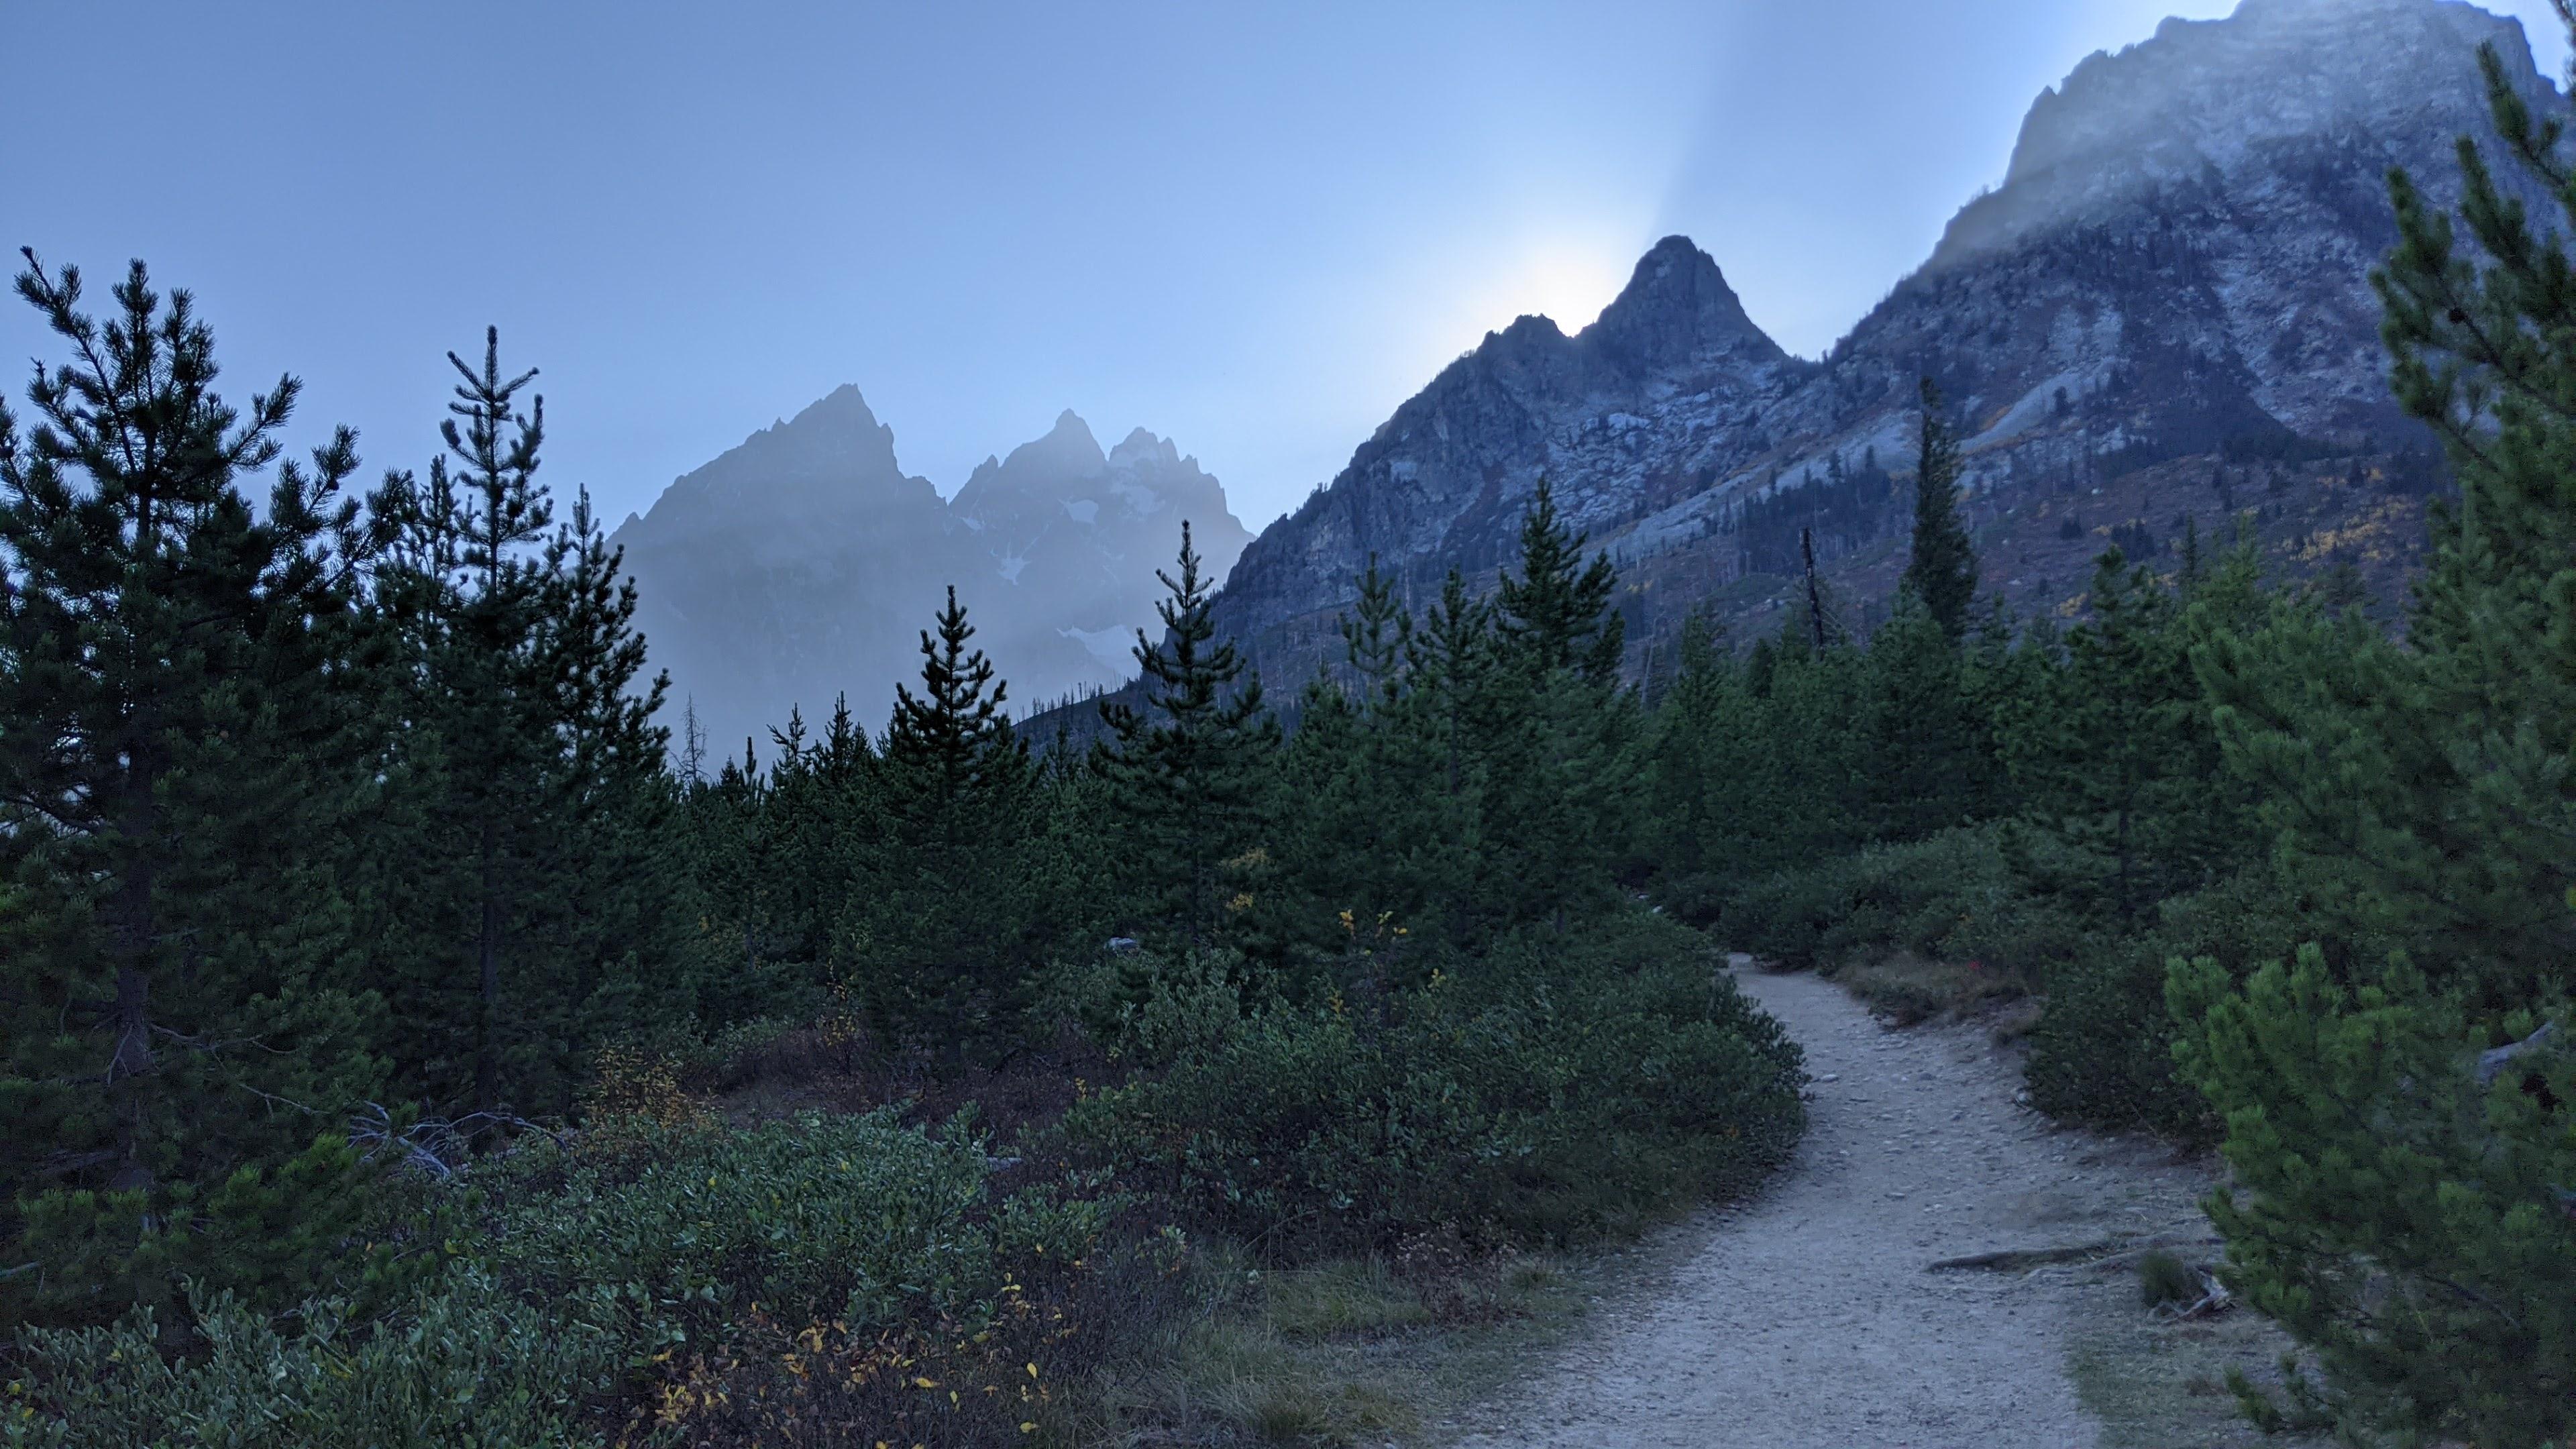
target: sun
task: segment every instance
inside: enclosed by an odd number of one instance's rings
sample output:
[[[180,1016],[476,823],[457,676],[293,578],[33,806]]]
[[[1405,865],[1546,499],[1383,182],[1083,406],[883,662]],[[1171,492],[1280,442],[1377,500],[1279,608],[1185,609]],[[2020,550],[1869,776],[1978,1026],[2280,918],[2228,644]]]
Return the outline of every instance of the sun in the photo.
[[[1545,316],[1569,337],[1589,325],[1618,293],[1632,259],[1623,257],[1612,245],[1554,237],[1499,253],[1482,279],[1462,290],[1463,330],[1472,338],[1503,329],[1523,315]]]

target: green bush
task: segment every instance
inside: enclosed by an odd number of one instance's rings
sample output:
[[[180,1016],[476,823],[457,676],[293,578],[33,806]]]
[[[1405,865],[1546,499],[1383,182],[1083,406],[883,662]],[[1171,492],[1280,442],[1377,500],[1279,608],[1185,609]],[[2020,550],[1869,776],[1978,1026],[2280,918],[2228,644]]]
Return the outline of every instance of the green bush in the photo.
[[[2173,1057],[2177,1027],[2167,1008],[2167,964],[2176,959],[2208,959],[2223,963],[2240,977],[2262,960],[2286,958],[2298,941],[2294,899],[2269,867],[2255,867],[2201,891],[2163,902],[2152,929],[2126,937],[2103,931],[2079,954],[2052,967],[2045,978],[2049,1006],[2031,1036],[2031,1054],[2026,1069],[2035,1104],[2055,1117],[2116,1127],[2144,1127],[2191,1143],[2213,1142],[2220,1125],[2200,1093],[2178,1075]]]
[[[2141,1305],[2150,1310],[2169,1307],[2187,1307],[2202,1298],[2204,1289],[2197,1272],[2172,1252],[2158,1250],[2147,1253],[2136,1265]]]
[[[1799,1049],[1716,973],[1707,946],[1691,931],[1640,913],[1625,913],[1562,935],[1538,930],[1505,938],[1482,962],[1419,988],[1305,1009],[1274,1005],[1181,1052],[1168,1067],[1077,1105],[1062,1129],[1077,1152],[1119,1168],[1127,1181],[1155,1188],[1186,1213],[1280,1252],[1385,1243],[1407,1232],[1454,1224],[1513,1239],[1562,1240],[1620,1231],[1703,1195],[1745,1188],[1786,1157],[1803,1126]]]
[[[2175,1028],[2164,1006],[2165,957],[2152,941],[2104,940],[2091,952],[2048,973],[2046,1011],[2030,1034],[2025,1076],[2035,1107],[2057,1118],[2123,1129],[2144,1128],[2191,1141],[2208,1141],[2214,1129],[2206,1103],[2175,1076],[2172,1048]]]
[[[720,1320],[732,1305],[758,1301],[781,1316],[837,1318],[855,1326],[892,1322],[916,1312],[956,1313],[992,1293],[1003,1257],[1044,1249],[1073,1255],[1097,1228],[1102,1209],[1088,1202],[1053,1205],[1034,1197],[987,1212],[988,1155],[961,1122],[935,1133],[901,1125],[891,1108],[863,1116],[807,1114],[746,1129],[643,1124],[604,1161],[539,1149],[518,1155],[511,1172],[552,1190],[511,1202],[508,1184],[481,1255],[500,1272],[543,1298],[605,1284],[620,1287],[648,1344]]]
[[[13,1385],[0,1415],[0,1444],[58,1449],[310,1449],[522,1449],[598,1442],[581,1427],[587,1401],[611,1388],[628,1355],[608,1326],[618,1318],[612,1292],[602,1287],[542,1306],[505,1291],[488,1271],[461,1266],[404,1313],[381,1325],[350,1325],[340,1300],[316,1300],[302,1311],[291,1333],[226,1294],[193,1304],[196,1352],[174,1356],[151,1309],[139,1309],[111,1328],[32,1333],[20,1344],[28,1380]]]
[[[1078,1262],[1093,1245],[1113,1204],[1032,1189],[995,1201],[986,1150],[962,1119],[936,1132],[901,1125],[890,1111],[855,1117],[814,1114],[744,1130],[630,1120],[616,1134],[562,1148],[540,1141],[468,1173],[467,1199],[446,1214],[475,1222],[448,1245],[457,1263],[391,1314],[358,1323],[342,1298],[308,1301],[289,1333],[229,1294],[210,1296],[169,1344],[150,1310],[137,1310],[112,1328],[25,1335],[26,1373],[0,1422],[8,1443],[82,1449],[115,1445],[529,1446],[595,1442],[583,1429],[614,1391],[644,1375],[706,1372],[707,1356],[752,1324],[774,1336],[826,1324],[840,1337],[981,1331],[978,1325],[1024,1307],[1023,1269]]]

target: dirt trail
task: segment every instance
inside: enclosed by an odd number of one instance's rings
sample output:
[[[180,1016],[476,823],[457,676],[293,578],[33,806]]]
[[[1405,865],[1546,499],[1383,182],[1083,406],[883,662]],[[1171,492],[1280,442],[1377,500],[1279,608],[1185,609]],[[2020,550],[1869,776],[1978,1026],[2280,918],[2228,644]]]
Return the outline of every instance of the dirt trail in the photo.
[[[2080,1400],[2070,1362],[2109,1314],[2137,1312],[2098,1270],[1926,1271],[1932,1262],[1974,1254],[2198,1237],[2206,1228],[2195,1207],[2205,1170],[2173,1165],[2162,1150],[2059,1129],[2014,1101],[2020,1074],[1977,1027],[1884,1028],[1839,987],[1812,976],[1737,970],[1738,983],[1802,1043],[1815,1083],[1810,1130],[1797,1159],[1762,1195],[1692,1228],[1706,1238],[1663,1283],[1610,1305],[1586,1338],[1461,1429],[1466,1447],[1745,1449],[2050,1449],[2118,1443]]]

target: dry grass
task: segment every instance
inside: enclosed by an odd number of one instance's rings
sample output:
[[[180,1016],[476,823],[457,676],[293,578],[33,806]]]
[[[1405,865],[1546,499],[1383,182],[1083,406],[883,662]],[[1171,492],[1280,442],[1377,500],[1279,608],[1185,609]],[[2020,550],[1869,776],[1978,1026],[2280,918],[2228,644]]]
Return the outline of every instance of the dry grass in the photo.
[[[2029,985],[2017,975],[1978,963],[1931,962],[1904,950],[1865,955],[1828,970],[1825,974],[1859,997],[1872,1012],[1896,1027],[1907,1027],[1934,1020],[1956,1019],[2015,1003],[2029,996]]]
[[[1437,1438],[1449,1419],[1525,1374],[1531,1361],[1566,1340],[1601,1296],[1658,1259],[1652,1249],[1570,1256],[1517,1255],[1468,1263],[1455,1278],[1429,1279],[1387,1258],[1349,1259],[1283,1272],[1261,1272],[1232,1257],[1204,1264],[1202,1311],[1175,1325],[1158,1349],[1103,1377],[1092,1399],[1101,1407],[1079,1443],[1377,1445]]]
[[[2299,1435],[2265,1435],[2245,1419],[2224,1380],[2232,1368],[2266,1385],[2278,1382],[2277,1360],[2289,1341],[2270,1321],[2243,1309],[2181,1322],[2162,1320],[2141,1308],[2136,1278],[2110,1275],[2095,1285],[2096,1298],[2069,1364],[2082,1403],[2104,1423],[2103,1449],[2303,1449],[2322,1441]]]

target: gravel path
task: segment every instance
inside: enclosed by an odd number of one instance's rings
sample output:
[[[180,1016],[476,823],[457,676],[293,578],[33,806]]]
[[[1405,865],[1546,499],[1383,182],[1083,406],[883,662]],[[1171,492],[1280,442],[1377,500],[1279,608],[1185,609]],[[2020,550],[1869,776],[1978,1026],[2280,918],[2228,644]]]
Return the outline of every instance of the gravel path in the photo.
[[[2104,1300],[2065,1272],[1926,1270],[1934,1261],[1983,1253],[2139,1241],[2204,1229],[2193,1204],[2203,1181],[2153,1147],[2058,1129],[2015,1102],[2019,1072],[1975,1026],[1885,1030],[1839,987],[1810,975],[1774,975],[1738,967],[1738,982],[1803,1044],[1814,1084],[1810,1130],[1797,1159],[1762,1195],[1694,1227],[1706,1237],[1665,1283],[1608,1306],[1587,1338],[1484,1413],[1461,1445],[1635,1449],[1893,1449],[2094,1449],[2103,1429],[2080,1403],[2067,1366],[2071,1347]]]

